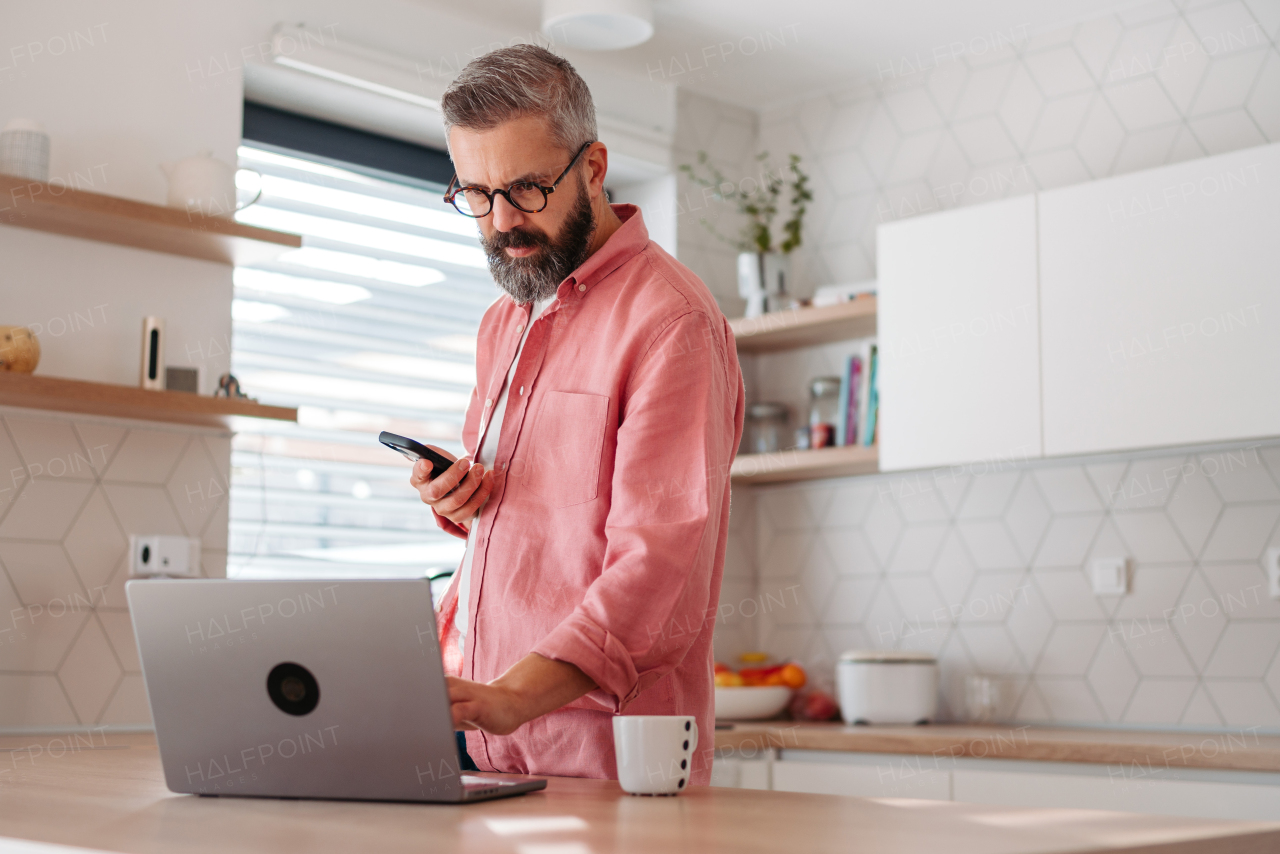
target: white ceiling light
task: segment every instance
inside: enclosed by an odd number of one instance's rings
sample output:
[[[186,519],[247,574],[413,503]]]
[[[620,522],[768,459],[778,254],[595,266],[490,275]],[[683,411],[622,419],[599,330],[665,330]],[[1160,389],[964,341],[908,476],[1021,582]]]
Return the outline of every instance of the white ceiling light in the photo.
[[[652,1],[648,0],[544,0],[542,31],[554,44],[587,50],[617,50],[636,46],[650,40],[654,31]]]

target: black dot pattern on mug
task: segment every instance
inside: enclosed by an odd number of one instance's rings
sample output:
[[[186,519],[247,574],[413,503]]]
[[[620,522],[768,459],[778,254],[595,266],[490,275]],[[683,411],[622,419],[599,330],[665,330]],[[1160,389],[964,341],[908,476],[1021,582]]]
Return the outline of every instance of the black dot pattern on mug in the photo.
[[[687,751],[689,748],[689,742],[690,741],[686,740],[683,743],[683,750]]]
[[[683,788],[685,784],[685,779],[681,777],[678,784],[678,788]]]
[[[681,764],[680,766],[682,770],[686,770],[687,768],[687,760],[681,760]]]

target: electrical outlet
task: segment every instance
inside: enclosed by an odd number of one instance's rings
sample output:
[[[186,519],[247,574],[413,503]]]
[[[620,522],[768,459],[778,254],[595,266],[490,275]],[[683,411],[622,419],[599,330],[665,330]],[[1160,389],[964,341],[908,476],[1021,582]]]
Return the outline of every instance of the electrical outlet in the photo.
[[[1128,558],[1101,558],[1093,561],[1092,566],[1092,584],[1094,595],[1105,596],[1124,595],[1128,593]]]
[[[1269,548],[1265,554],[1265,563],[1269,584],[1269,593],[1272,598],[1280,599],[1280,548]]]
[[[136,578],[159,576],[182,577],[200,577],[200,540],[196,538],[154,535],[130,535],[130,576]]]

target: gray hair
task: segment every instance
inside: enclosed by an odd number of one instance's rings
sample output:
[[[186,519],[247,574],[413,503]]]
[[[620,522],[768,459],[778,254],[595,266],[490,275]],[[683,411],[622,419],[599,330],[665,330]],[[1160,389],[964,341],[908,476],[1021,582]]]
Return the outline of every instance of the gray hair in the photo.
[[[555,141],[568,151],[574,152],[584,144],[597,139],[597,126],[594,102],[587,85],[568,61],[537,45],[521,44],[492,51],[470,62],[449,85],[441,99],[446,137],[454,126],[475,130],[487,130],[509,120],[531,115],[546,117]]]

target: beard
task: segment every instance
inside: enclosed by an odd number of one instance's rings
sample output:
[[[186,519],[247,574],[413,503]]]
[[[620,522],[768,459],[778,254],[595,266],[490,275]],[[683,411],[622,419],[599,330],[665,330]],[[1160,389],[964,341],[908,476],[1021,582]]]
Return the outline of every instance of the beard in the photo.
[[[595,230],[594,216],[584,183],[579,180],[574,206],[565,222],[559,237],[554,240],[541,230],[514,229],[507,232],[495,232],[487,238],[482,235],[481,240],[493,279],[519,304],[525,304],[554,296],[560,284],[588,258],[590,242]],[[506,253],[506,248],[535,248],[535,253],[515,259]]]

